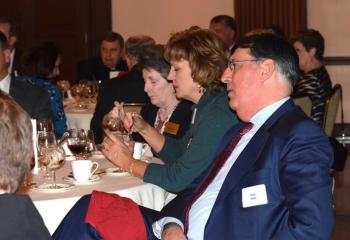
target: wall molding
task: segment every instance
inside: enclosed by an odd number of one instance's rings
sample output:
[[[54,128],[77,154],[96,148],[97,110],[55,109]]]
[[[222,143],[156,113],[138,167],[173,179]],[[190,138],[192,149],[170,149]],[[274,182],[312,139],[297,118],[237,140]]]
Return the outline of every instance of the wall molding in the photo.
[[[350,65],[350,56],[326,56],[323,61],[324,65]]]

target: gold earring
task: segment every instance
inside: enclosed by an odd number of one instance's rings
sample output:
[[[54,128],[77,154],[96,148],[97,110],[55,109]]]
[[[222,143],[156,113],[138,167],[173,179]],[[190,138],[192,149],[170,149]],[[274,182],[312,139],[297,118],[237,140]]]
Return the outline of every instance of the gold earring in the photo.
[[[203,86],[198,85],[198,91],[201,95],[202,94],[205,92],[205,88],[201,87]]]

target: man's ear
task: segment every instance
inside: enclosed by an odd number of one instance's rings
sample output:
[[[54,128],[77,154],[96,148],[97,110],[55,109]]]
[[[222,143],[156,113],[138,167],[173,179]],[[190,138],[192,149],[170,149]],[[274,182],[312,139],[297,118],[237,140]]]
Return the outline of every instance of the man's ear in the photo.
[[[5,49],[4,51],[3,49],[3,53],[5,58],[5,62],[6,64],[10,63],[11,55],[11,53],[9,49]]]
[[[260,77],[262,81],[264,81],[270,78],[274,73],[276,69],[276,66],[273,60],[269,59],[266,59],[265,61],[264,59],[262,63],[260,63]]]
[[[310,55],[314,57],[316,54],[316,48],[311,48],[308,52]]]

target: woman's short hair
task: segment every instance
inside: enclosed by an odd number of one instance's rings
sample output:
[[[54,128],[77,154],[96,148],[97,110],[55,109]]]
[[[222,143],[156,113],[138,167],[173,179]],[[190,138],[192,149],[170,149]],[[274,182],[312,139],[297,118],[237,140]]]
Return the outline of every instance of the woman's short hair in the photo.
[[[228,51],[226,45],[217,36],[214,32],[204,29],[195,29],[193,30],[187,30],[176,33],[172,35],[167,44],[165,52],[165,57],[169,62],[175,60],[175,61],[186,60],[188,61],[192,72],[192,79],[199,84],[209,92],[220,92],[224,90],[224,86],[221,82],[221,75],[227,66],[228,58]]]
[[[165,60],[164,55],[164,46],[157,44],[158,45],[151,46],[146,49],[143,54],[140,55],[139,61],[139,65],[141,69],[153,69],[161,74],[161,76],[166,80],[170,70],[170,64]]]
[[[30,118],[26,112],[9,96],[3,92],[0,91],[0,188],[5,189],[10,188],[11,193],[16,192],[20,185],[24,177],[25,173],[29,171],[30,167],[30,163],[33,156],[32,133],[32,128]]]
[[[149,47],[155,45],[155,40],[152,38],[148,36],[144,35],[136,35],[138,36],[133,36],[128,38],[125,44],[125,51],[129,58],[132,58],[135,59],[138,63],[140,55]]]
[[[316,48],[316,52],[315,57],[320,61],[322,61],[325,47],[325,41],[323,37],[319,31],[312,29],[307,29],[309,30],[302,31],[297,34],[295,38],[292,39],[292,43],[299,41],[304,47],[308,52],[311,48]]]
[[[48,41],[44,41],[34,46],[25,53],[22,57],[20,61],[19,69],[18,71],[19,75],[23,75],[37,78],[48,79],[49,75],[54,70],[56,62],[59,57],[61,53],[60,49],[52,42]]]

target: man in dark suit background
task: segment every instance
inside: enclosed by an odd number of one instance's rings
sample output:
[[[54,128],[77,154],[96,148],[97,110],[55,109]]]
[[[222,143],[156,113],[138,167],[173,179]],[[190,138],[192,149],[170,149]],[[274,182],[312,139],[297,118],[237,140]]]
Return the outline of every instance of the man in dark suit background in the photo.
[[[128,69],[126,62],[122,59],[122,55],[124,47],[124,40],[122,36],[118,33],[112,32],[108,32],[101,42],[100,47],[100,56],[96,56],[86,60],[81,61],[78,65],[78,80],[94,80],[103,81],[112,78],[116,76],[117,72],[123,71],[127,71]]]
[[[95,137],[95,143],[101,143],[103,139],[103,135],[102,122],[104,115],[108,113],[113,107],[115,101],[129,103],[144,103],[148,102],[148,98],[144,90],[144,81],[142,77],[142,73],[140,68],[138,65],[139,57],[144,51],[148,47],[155,44],[155,40],[150,37],[142,35],[139,35],[128,38],[125,48],[126,54],[126,59],[130,71],[126,74],[122,76],[114,78],[109,81],[105,81],[101,84],[94,115],[92,119],[90,128],[93,130]]]
[[[9,66],[8,71],[11,75],[15,75],[21,54],[21,51],[15,46],[17,41],[17,25],[15,21],[8,19],[4,18],[0,18],[0,32],[1,32],[5,35],[7,39],[10,52],[11,53],[10,58],[10,62]]]
[[[51,119],[52,115],[49,103],[49,99],[48,95],[46,91],[29,83],[16,80],[13,75],[8,74],[8,67],[10,60],[10,51],[8,47],[7,40],[6,36],[0,31],[0,90],[10,95],[28,114],[31,118],[36,119]]]
[[[226,15],[217,15],[211,19],[209,27],[212,30],[219,36],[219,38],[225,42],[229,48],[230,53],[232,54],[235,49],[235,44],[237,32],[237,26],[236,21],[233,17]]]

